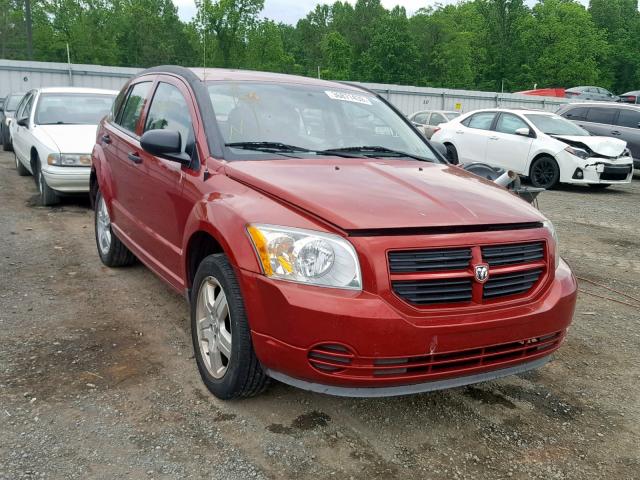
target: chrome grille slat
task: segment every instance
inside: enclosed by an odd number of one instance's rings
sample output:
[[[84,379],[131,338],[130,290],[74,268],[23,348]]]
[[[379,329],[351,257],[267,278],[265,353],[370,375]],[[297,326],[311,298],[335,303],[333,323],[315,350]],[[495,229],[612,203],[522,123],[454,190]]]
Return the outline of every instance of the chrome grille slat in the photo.
[[[534,242],[514,245],[485,246],[481,248],[483,260],[491,266],[496,266],[509,265],[525,263],[544,259],[544,242]]]

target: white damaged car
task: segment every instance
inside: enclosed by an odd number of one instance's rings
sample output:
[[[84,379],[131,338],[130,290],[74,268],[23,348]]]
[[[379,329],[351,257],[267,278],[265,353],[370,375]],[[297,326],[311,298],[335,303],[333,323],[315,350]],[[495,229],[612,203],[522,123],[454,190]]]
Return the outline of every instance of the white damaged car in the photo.
[[[630,183],[633,175],[633,159],[624,141],[608,137],[592,136],[587,131],[558,115],[542,111],[510,109],[490,109],[471,112],[440,125],[441,129],[433,135],[432,140],[446,145],[448,159],[454,163],[466,164],[481,162],[529,177],[533,186],[549,189],[560,183],[585,184],[595,188],[604,188],[614,184]]]
[[[91,167],[91,152],[96,140],[97,124],[110,110],[117,92],[109,90],[69,87],[60,88],[42,88],[29,91],[23,98],[17,108],[15,117],[10,126],[17,170],[20,175],[33,175],[39,190],[43,206],[57,204],[60,194],[88,192]]]

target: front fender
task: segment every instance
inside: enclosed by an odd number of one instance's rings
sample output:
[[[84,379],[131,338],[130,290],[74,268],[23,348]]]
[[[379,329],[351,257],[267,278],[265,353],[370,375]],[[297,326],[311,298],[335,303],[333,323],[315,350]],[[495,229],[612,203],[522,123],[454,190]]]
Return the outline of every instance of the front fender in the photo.
[[[111,169],[109,164],[106,160],[103,148],[100,144],[95,144],[92,153],[92,171],[94,172],[100,191],[108,206],[110,206],[113,196],[112,186],[113,186]]]

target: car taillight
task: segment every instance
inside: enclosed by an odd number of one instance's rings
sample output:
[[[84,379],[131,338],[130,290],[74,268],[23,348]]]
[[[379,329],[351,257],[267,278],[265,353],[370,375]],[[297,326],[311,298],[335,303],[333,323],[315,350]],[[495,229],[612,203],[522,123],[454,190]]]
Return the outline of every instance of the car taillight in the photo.
[[[623,98],[623,101],[630,103],[634,103],[634,105],[637,101],[637,97],[635,96],[625,96],[621,98]]]
[[[433,130],[434,135],[437,132],[441,130],[441,128],[439,127],[434,127]]]

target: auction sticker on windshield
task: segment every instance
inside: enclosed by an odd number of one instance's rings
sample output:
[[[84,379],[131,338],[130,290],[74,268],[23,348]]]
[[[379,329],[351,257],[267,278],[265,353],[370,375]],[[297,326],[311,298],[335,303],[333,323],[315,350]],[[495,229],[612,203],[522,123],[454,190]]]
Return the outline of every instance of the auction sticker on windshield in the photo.
[[[350,93],[334,91],[324,91],[331,99],[352,102],[361,104],[372,105],[371,101],[365,96]]]

